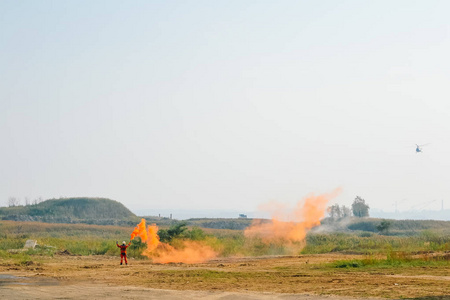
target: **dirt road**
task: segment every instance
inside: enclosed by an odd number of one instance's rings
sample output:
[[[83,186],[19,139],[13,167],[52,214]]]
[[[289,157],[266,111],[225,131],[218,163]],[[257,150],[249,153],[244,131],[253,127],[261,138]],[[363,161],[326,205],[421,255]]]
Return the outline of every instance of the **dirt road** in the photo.
[[[271,299],[278,300],[326,300],[356,300],[352,297],[327,296],[292,294],[258,293],[245,292],[247,293],[227,292],[197,291],[183,290],[185,291],[131,287],[113,286],[102,284],[81,284],[77,284],[48,286],[50,285],[34,285],[20,286],[18,285],[0,286],[0,297],[3,299],[97,299],[139,299],[158,300],[162,299],[173,300],[200,299],[227,300],[267,300]]]
[[[348,255],[328,254],[285,257],[231,258],[221,259],[202,264],[153,264],[146,260],[130,260],[129,266],[118,266],[118,257],[100,256],[91,256],[87,257],[64,255],[52,257],[43,257],[20,264],[7,261],[0,261],[0,298],[5,299],[116,299],[125,297],[129,299],[145,298],[150,299],[291,299],[311,300],[328,299],[338,300],[381,298],[397,299],[402,298],[437,297],[444,300],[450,293],[450,273],[447,267],[433,268],[379,269],[373,270],[341,270],[324,267],[324,263],[338,260],[356,258]]]

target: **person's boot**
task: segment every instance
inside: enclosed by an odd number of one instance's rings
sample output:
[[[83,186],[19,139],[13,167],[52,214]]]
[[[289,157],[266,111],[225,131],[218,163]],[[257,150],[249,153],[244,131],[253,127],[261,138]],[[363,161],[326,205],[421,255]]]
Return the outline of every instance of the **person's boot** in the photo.
[[[122,262],[119,264],[122,265]]]

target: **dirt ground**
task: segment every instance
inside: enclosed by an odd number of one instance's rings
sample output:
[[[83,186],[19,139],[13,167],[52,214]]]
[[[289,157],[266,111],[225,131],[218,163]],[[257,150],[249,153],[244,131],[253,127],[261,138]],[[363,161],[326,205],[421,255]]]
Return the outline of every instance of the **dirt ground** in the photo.
[[[7,261],[0,261],[0,298],[5,299],[97,299],[106,298],[113,299],[125,297],[129,299],[136,299],[144,297],[148,299],[308,299],[330,299],[334,300],[380,298],[450,299],[450,267],[424,267],[360,269],[340,269],[324,267],[324,262],[362,257],[338,254],[296,256],[231,258],[220,259],[200,264],[154,264],[147,260],[138,260],[130,259],[128,266],[119,266],[119,257],[56,255],[52,257],[40,257],[20,265]]]

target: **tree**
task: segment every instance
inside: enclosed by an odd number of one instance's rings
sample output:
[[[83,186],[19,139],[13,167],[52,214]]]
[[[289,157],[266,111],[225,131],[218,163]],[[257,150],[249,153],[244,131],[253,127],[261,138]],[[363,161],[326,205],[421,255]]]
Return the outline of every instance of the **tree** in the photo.
[[[328,208],[328,212],[331,218],[335,220],[340,219],[342,215],[341,212],[341,210],[338,204],[335,204],[329,207]]]
[[[329,214],[331,219],[336,220],[344,218],[351,217],[352,213],[351,214],[351,209],[345,206],[346,205],[339,206],[338,204],[334,204],[334,205],[328,207],[327,210],[328,214]]]
[[[364,199],[358,196],[357,195],[352,205],[352,207],[353,215],[356,217],[368,217],[369,215],[369,205],[366,204]]]
[[[341,209],[341,213],[343,218],[351,217],[352,213],[350,208],[349,208],[344,205],[343,205]]]
[[[40,198],[35,198],[37,199],[33,200],[33,205],[36,205],[42,202],[43,202],[43,201],[42,197],[38,197]]]
[[[383,233],[388,233],[389,229],[391,225],[391,222],[387,220],[384,220],[376,227],[378,231],[382,233],[385,232]]]
[[[9,197],[8,200],[8,206],[10,207],[19,206],[20,202],[20,200],[18,198],[14,197]]]

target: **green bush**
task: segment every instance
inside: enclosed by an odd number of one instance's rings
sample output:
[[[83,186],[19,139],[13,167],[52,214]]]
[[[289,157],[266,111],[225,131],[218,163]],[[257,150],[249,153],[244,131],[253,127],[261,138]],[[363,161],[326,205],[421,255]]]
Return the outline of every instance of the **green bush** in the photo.
[[[201,229],[197,227],[194,227],[194,228],[186,233],[186,237],[191,240],[203,240],[207,237],[206,236],[205,232]]]
[[[172,226],[168,229],[160,229],[157,233],[159,237],[161,242],[168,243],[172,241],[173,239],[182,237],[185,231],[187,230],[186,223],[183,222]]]

